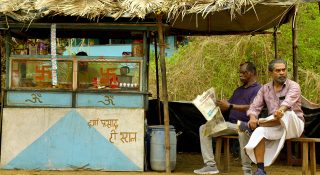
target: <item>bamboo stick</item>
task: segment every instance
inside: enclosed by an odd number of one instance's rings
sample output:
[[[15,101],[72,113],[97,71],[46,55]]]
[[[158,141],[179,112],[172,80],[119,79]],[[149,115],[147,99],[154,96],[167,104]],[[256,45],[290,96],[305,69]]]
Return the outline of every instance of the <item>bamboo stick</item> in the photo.
[[[159,119],[159,123],[160,125],[162,124],[161,115],[160,109],[161,109],[160,101],[159,90],[159,71],[158,73],[159,68],[158,53],[157,47],[158,48],[156,35],[154,35],[154,41],[155,57],[156,73],[156,88],[157,104],[157,114]]]
[[[274,43],[274,55],[275,53],[274,58],[277,59],[278,59],[278,55],[277,40],[277,27],[274,27],[273,37]]]
[[[162,15],[157,15],[157,22],[158,32],[160,51],[160,62],[162,78],[163,105],[164,115],[165,135],[165,148],[166,168],[166,173],[171,173],[170,162],[170,144],[169,121],[168,102],[167,84],[166,73],[165,53],[165,46],[164,39],[163,34],[164,36],[163,30],[162,19]]]
[[[298,82],[298,70],[297,53],[297,23],[297,19],[296,19],[298,11],[298,6],[295,5],[294,8],[294,14],[292,18],[292,48],[293,56],[292,54],[293,70],[293,77],[294,81]]]

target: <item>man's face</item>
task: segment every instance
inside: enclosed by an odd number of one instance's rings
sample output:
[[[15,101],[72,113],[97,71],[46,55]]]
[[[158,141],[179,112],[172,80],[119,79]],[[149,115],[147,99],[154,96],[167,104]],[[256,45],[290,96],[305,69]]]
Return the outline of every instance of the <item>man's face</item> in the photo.
[[[243,84],[244,85],[248,83],[253,75],[253,73],[248,71],[247,70],[247,64],[242,64],[244,65],[240,66],[240,73],[239,71],[240,75],[238,76],[240,76],[240,80]]]
[[[273,80],[276,82],[280,84],[284,84],[285,80],[286,82],[287,75],[287,71],[286,67],[284,63],[275,63],[274,66],[274,68],[272,72]]]

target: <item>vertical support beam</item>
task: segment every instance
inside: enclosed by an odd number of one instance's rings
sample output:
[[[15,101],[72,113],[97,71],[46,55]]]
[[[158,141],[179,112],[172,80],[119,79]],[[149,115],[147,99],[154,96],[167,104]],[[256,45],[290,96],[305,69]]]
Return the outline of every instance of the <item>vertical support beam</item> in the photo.
[[[292,166],[293,162],[292,164],[292,143],[294,143],[289,140],[286,141],[287,145],[287,165]]]
[[[292,54],[293,70],[293,77],[294,81],[298,82],[298,70],[297,53],[297,20],[298,6],[295,5],[294,8],[294,14],[292,18],[292,50],[293,56]]]
[[[73,56],[72,61],[73,59],[73,79],[72,86],[74,92],[77,88],[78,76],[78,61],[76,56]]]
[[[302,169],[302,175],[308,175],[308,165],[309,167],[308,162],[308,155],[309,151],[308,142],[303,142],[303,153],[302,158],[303,156]]]
[[[9,87],[9,82],[10,76],[9,78],[10,72],[9,73],[10,69],[9,70],[10,63],[10,56],[11,52],[12,40],[10,30],[8,30],[4,32],[5,51],[5,61],[6,59],[5,66],[6,64],[5,72],[5,76],[6,80],[5,87],[7,90]],[[0,136],[2,135],[2,127],[3,115],[3,111],[5,99],[4,97],[5,95],[2,84],[1,85],[1,107],[0,124]],[[0,145],[2,144],[2,137],[0,137]],[[2,78],[2,69],[1,70],[1,80]],[[0,150],[0,155],[1,153],[1,148]],[[1,59],[3,58],[1,57],[0,57]],[[2,67],[2,63],[1,66]]]
[[[275,53],[274,58],[277,59],[278,59],[278,55],[277,40],[277,27],[274,27],[273,37],[274,45],[274,55]]]
[[[161,110],[160,112],[161,107],[160,103],[159,88],[159,68],[158,53],[157,37],[159,36],[155,35],[154,35],[154,44],[155,54],[155,58],[156,74],[156,89],[157,105],[157,114],[159,119],[159,123],[160,125],[162,124],[161,115]]]
[[[57,86],[58,85],[57,78],[57,66],[56,49],[56,24],[51,24],[51,56],[52,72],[52,84],[53,86]]]
[[[214,140],[216,141],[215,150],[215,159],[217,164],[220,169],[221,167],[221,158],[222,144],[223,140],[222,137],[218,137]]]
[[[150,56],[150,45],[151,35],[149,31],[146,31],[145,34],[146,40],[146,44],[144,52],[145,53],[146,61],[146,74],[147,72],[146,79],[146,84],[147,82],[146,87],[146,92],[148,92],[149,88],[149,72]],[[149,108],[149,99],[147,95],[146,97],[146,103],[147,111]]]
[[[224,161],[224,172],[228,172],[229,170],[230,155],[230,151],[228,150],[230,150],[230,146],[229,142],[230,140],[229,138],[225,138],[223,143],[224,145],[224,156],[225,154]]]
[[[0,71],[1,83],[1,92],[2,90],[2,58],[3,54],[2,56],[2,49],[4,48],[1,47],[2,45],[2,40],[4,40],[3,30],[2,32],[0,29]]]
[[[10,61],[9,57],[10,59],[11,47],[12,46],[11,39],[11,34],[9,30],[5,32],[5,52],[6,64],[5,62],[6,66],[6,89],[10,88],[9,87],[9,78],[10,80],[9,76],[10,72],[9,71]]]
[[[149,53],[148,47],[149,49],[147,42],[148,44],[147,37],[147,31],[143,32],[143,56],[142,75],[142,90],[143,92],[147,92],[148,90],[148,70],[149,58],[148,51]],[[148,108],[148,97],[149,96],[145,95],[144,102],[144,109],[147,110]]]
[[[145,43],[146,41],[144,48],[144,53],[146,61],[146,74],[147,72],[146,79],[146,91],[148,91],[149,87],[149,72],[150,56],[150,32],[148,31],[146,31],[144,35],[145,40],[146,39]]]
[[[169,117],[168,102],[167,83],[166,72],[165,53],[165,46],[164,39],[163,34],[164,36],[163,30],[162,19],[162,15],[157,15],[157,21],[158,33],[160,49],[160,62],[162,77],[162,87],[163,95],[162,93],[163,99],[164,116],[165,134],[165,148],[166,168],[166,173],[171,173],[170,162],[170,142],[169,123]]]
[[[310,142],[309,145],[310,143],[309,147],[310,145],[310,167],[311,175],[316,175],[316,151],[315,142]]]

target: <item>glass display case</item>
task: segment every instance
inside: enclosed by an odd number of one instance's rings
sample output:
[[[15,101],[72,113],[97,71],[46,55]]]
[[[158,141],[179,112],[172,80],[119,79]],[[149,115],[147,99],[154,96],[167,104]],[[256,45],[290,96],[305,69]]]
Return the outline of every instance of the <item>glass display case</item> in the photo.
[[[52,86],[52,76],[51,61],[50,59],[38,58],[34,59],[26,58],[11,58],[10,85],[10,89],[50,89],[54,88],[65,89],[72,89],[73,75],[73,61],[65,59],[61,59],[57,60],[57,72],[58,82],[59,82],[58,86]]]
[[[17,56],[11,58],[10,83],[10,89],[21,90],[35,90],[33,89],[42,90],[51,90],[61,89],[70,90],[74,89],[79,90],[93,90],[97,89],[101,90],[136,91],[140,91],[141,83],[141,67],[142,61],[140,60],[103,59],[93,58],[89,58],[83,59],[78,57],[58,58],[57,61],[57,76],[58,84],[55,86],[52,85],[52,64],[50,58],[33,58]],[[73,58],[76,58],[74,62]]]
[[[107,89],[114,90],[139,91],[140,87],[141,71],[141,61],[124,61],[126,62],[120,61],[109,60],[101,61],[82,60],[78,62],[78,89]]]

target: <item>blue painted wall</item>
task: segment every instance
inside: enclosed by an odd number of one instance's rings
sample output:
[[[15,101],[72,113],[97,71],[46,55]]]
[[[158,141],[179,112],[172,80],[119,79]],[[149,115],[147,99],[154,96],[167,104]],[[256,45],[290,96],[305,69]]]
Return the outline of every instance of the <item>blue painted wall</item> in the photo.
[[[143,108],[144,105],[143,100],[143,96],[139,94],[138,95],[134,94],[112,94],[100,93],[102,94],[94,93],[77,93],[76,107],[94,107],[115,108]]]
[[[7,105],[10,106],[32,106],[53,107],[72,107],[72,93],[70,92],[52,92],[30,91],[26,92],[20,91],[8,91],[7,94]]]
[[[118,122],[117,129],[113,130],[112,133],[119,134],[121,131],[126,132],[126,128],[137,133],[137,138],[133,142],[127,143],[109,141],[108,128],[104,126],[101,130],[96,126],[88,127],[88,121],[90,116],[83,116],[80,111],[73,109],[66,113],[59,119],[55,122],[51,115],[47,116],[46,112],[42,114],[40,118],[36,121],[32,120],[36,117],[31,116],[30,112],[39,111],[39,107],[32,111],[30,109],[6,108],[4,117],[5,119],[3,132],[5,143],[11,142],[5,139],[15,139],[15,144],[22,144],[26,146],[21,152],[12,147],[8,150],[9,144],[2,145],[2,151],[1,168],[6,169],[21,169],[44,170],[61,170],[81,168],[95,170],[120,171],[143,171],[143,121],[144,116],[136,115],[143,112],[131,111],[134,116],[122,116],[127,112],[115,111],[100,111],[93,109],[85,109],[81,111],[90,114],[94,118],[98,116],[97,114],[103,114],[99,117],[105,117],[109,114],[112,119],[117,119]],[[34,133],[26,127],[21,127],[28,130],[19,128],[12,132],[12,129],[17,121],[22,122],[29,127],[33,126],[43,128],[43,133],[37,133],[41,137],[34,137],[34,141],[30,143],[27,139],[17,139],[27,137]],[[133,159],[128,153],[136,152],[140,159]],[[8,113],[16,113],[16,116],[9,116]],[[10,152],[17,152],[13,157]],[[54,122],[52,126],[48,123]],[[120,140],[120,135],[116,138]],[[13,159],[8,160],[9,156]],[[44,129],[49,126],[51,128]]]
[[[122,56],[122,52],[131,52],[132,48],[131,44],[112,44],[108,45],[104,45],[86,46],[76,46],[68,48],[67,50],[63,52],[63,55],[74,55],[79,52],[82,51],[86,52],[89,56]],[[165,51],[166,57],[171,57],[173,54],[175,50],[175,37],[173,36],[167,36],[165,39],[166,47]],[[150,46],[150,51],[154,53],[154,46],[152,43]],[[158,47],[158,51],[159,53],[159,49]]]
[[[65,51],[64,51],[63,55],[74,55],[79,52],[82,51],[86,52],[88,55],[89,56],[122,56],[122,52],[131,52],[131,44],[123,44],[119,45],[103,45],[89,46],[75,47],[71,47]]]

